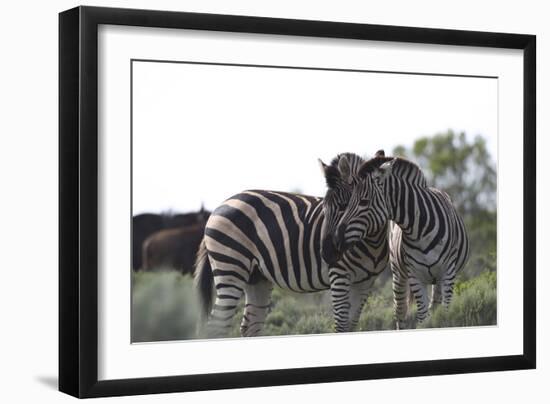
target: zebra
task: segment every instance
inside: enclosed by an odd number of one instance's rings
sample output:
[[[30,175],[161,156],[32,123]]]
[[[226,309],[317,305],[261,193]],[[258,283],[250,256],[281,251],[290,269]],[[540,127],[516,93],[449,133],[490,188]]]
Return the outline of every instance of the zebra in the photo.
[[[441,303],[448,307],[452,299],[455,279],[458,273],[466,264],[469,254],[469,241],[464,223],[453,204],[449,195],[442,191],[428,186],[424,174],[415,163],[400,157],[384,157],[383,153],[364,163],[359,172],[360,181],[355,184],[347,207],[336,227],[335,239],[341,240],[339,250],[345,250],[369,234],[376,234],[383,227],[390,225],[390,265],[394,298],[394,312],[397,329],[404,328],[408,307],[408,293],[412,293],[417,304],[417,321],[422,322],[428,317],[430,308]],[[428,303],[427,284],[433,285],[430,301]]]
[[[328,188],[324,199],[300,194],[265,190],[250,190],[234,195],[213,211],[206,225],[205,234],[197,255],[195,278],[204,316],[209,316],[206,329],[208,338],[225,336],[237,309],[241,297],[245,295],[245,305],[240,330],[242,336],[255,336],[260,333],[271,304],[271,292],[274,286],[300,293],[314,292],[330,289],[335,332],[347,332],[355,328],[368,292],[377,276],[388,266],[389,256],[387,233],[382,231],[367,238],[342,255],[333,254],[337,249],[333,244],[333,238],[326,238],[324,234],[333,234],[337,221],[327,221],[326,216],[334,217],[345,208],[358,172],[365,160],[353,153],[343,153],[333,159],[330,165],[320,163]],[[215,287],[215,301],[212,306],[212,291]]]

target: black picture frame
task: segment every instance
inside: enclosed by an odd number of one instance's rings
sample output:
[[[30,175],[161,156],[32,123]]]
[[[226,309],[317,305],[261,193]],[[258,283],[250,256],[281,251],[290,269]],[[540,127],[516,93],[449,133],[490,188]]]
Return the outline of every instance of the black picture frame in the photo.
[[[536,365],[536,139],[535,133],[536,109],[536,37],[532,35],[480,32],[299,20],[144,10],[78,7],[59,14],[59,279],[59,390],[77,397],[95,397],[313,383],[524,369],[533,369]],[[523,194],[524,207],[523,252],[523,351],[521,355],[392,363],[290,369],[98,381],[98,138],[98,28],[99,24],[169,28],[351,39],[518,49],[523,50],[524,75],[523,104],[524,183]]]

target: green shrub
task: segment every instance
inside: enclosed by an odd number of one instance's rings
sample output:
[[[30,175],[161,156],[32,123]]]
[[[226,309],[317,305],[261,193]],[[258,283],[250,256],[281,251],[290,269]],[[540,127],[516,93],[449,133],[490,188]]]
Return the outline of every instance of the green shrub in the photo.
[[[497,317],[497,304],[496,273],[488,271],[476,277],[465,282],[457,283],[453,299],[448,309],[441,306],[436,308],[430,318],[418,327],[425,328],[453,327],[462,326],[472,326],[495,325]]]
[[[317,313],[310,316],[304,316],[299,319],[291,333],[292,334],[315,334],[330,333],[334,330],[332,317],[322,313]]]
[[[330,301],[330,296],[325,292],[321,292],[306,294],[299,294],[276,288],[273,293],[272,308],[266,319],[262,335],[284,335],[311,334],[331,332],[333,328]]]
[[[393,312],[393,298],[384,297],[378,293],[368,298],[358,323],[357,330],[360,331],[386,330],[393,329],[395,324]],[[385,286],[387,288],[391,288],[391,282],[387,282]]]
[[[191,277],[174,272],[156,272],[133,274],[132,303],[132,338],[134,342],[190,339],[205,336],[197,330],[199,308],[193,287]],[[419,328],[492,325],[496,323],[496,271],[484,271],[480,275],[468,280],[457,282],[453,300],[448,310],[438,306],[424,323],[417,325],[414,319],[416,310],[414,302],[411,306],[408,323]],[[271,309],[267,316],[262,335],[286,335],[326,333],[334,331],[330,295],[328,291],[304,294],[296,293],[277,288],[273,289]],[[395,326],[393,311],[393,297],[390,278],[378,281],[366,303],[357,326],[357,331],[392,330]],[[241,299],[237,313],[233,319],[229,337],[240,337],[240,325],[244,303]]]
[[[177,340],[188,339],[196,336],[199,308],[194,291],[192,278],[188,275],[184,276],[174,271],[167,272],[140,272],[132,274],[132,342]]]

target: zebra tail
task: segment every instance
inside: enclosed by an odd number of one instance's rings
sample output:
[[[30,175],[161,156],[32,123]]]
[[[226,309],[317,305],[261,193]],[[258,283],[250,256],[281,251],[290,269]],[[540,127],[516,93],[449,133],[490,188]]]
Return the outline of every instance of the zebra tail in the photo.
[[[148,239],[143,242],[142,247],[142,265],[140,269],[146,271],[150,269],[151,259],[151,252],[150,239]]]
[[[413,293],[412,293],[409,280],[407,280],[406,285],[407,294],[407,298],[409,310],[410,310],[411,305],[414,305],[415,303],[415,298]]]
[[[196,257],[194,273],[194,283],[195,289],[198,293],[199,299],[201,306],[203,319],[207,318],[212,308],[213,276],[209,260],[204,237],[200,244]]]

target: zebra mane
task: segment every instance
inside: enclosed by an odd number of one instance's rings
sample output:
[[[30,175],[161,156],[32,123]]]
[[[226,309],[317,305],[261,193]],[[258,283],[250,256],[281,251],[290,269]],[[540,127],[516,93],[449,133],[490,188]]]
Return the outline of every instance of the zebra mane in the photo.
[[[352,153],[341,153],[331,160],[330,165],[324,167],[326,180],[328,188],[336,188],[344,183],[343,173],[341,172],[339,164],[340,164],[342,158],[346,158],[348,166],[350,170],[349,174],[352,180],[355,178],[358,178],[359,171],[362,165],[365,161],[363,158],[356,154]]]
[[[410,182],[414,182],[423,187],[427,186],[427,181],[422,170],[416,163],[401,157],[374,157],[364,163],[360,170],[360,174],[363,178],[368,174],[375,172],[375,170],[381,167],[386,162],[392,162],[391,166],[392,166],[391,170],[394,175],[407,179]]]
[[[419,166],[415,163],[411,161],[401,157],[396,157],[394,162],[392,165],[392,172],[401,177],[406,178],[410,182],[414,182],[419,185],[425,187],[427,186],[427,181],[423,172]]]

